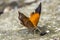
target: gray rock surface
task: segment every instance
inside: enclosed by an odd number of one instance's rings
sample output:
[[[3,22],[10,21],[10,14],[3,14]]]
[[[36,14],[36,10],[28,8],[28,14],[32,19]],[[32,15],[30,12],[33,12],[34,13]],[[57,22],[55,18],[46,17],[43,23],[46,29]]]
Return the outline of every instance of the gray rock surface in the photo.
[[[0,40],[60,40],[60,0],[37,0],[39,1],[30,5],[28,5],[24,7],[18,9],[18,8],[13,9],[7,13],[2,14],[0,17]],[[41,15],[38,26],[43,26],[47,28],[50,32],[47,34],[43,36],[38,35],[40,34],[36,34],[32,35],[34,34],[29,34],[27,33],[27,29],[22,25],[21,25],[19,20],[18,19],[18,11],[17,13],[18,10],[23,13],[27,16],[29,16],[31,12],[33,12],[35,8],[39,5],[39,2],[42,2],[42,11]],[[43,28],[43,30],[44,30],[44,29]]]

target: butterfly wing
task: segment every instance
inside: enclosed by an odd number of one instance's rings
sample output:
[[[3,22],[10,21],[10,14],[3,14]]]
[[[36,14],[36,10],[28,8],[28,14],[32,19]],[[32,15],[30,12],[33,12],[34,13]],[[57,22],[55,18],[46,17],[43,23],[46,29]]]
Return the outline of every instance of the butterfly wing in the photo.
[[[18,18],[21,22],[21,24],[28,28],[30,30],[34,30],[34,25],[33,24],[29,19],[29,18],[22,13],[18,12],[19,14]]]
[[[40,16],[38,13],[34,13],[31,17],[30,15],[30,18],[29,18],[31,22],[32,22],[34,26],[37,26]]]
[[[39,5],[35,10],[35,12],[32,12],[29,19],[30,19],[34,26],[37,27],[38,22],[40,17],[41,11],[41,2]]]

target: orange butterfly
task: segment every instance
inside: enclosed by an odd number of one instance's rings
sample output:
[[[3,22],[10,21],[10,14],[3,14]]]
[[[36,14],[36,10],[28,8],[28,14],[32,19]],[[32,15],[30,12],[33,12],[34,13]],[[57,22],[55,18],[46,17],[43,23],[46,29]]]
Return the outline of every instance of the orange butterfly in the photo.
[[[41,2],[39,5],[35,10],[35,12],[32,12],[30,16],[30,17],[25,16],[24,14],[18,11],[19,15],[19,17],[18,17],[21,22],[21,24],[28,28],[30,31],[34,31],[37,27],[37,23],[38,24],[41,13]]]

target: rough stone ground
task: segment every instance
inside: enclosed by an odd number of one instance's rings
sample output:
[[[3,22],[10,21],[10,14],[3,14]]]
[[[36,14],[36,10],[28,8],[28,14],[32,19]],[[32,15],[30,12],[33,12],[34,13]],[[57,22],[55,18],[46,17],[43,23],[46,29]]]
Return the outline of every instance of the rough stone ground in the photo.
[[[11,11],[7,13],[2,14],[0,17],[0,40],[60,40],[60,0],[39,0],[39,2],[36,3],[34,3],[28,6],[23,7],[19,9],[16,8]],[[19,23],[20,21],[18,19],[18,11],[17,13],[18,10],[23,13],[27,16],[29,16],[32,11],[34,11],[34,10],[39,4],[40,1],[41,3],[42,1],[42,11],[41,15],[38,26],[43,26],[47,27],[47,28],[50,32],[47,34],[43,36],[40,36],[37,34],[32,35],[34,34],[27,34],[27,31],[24,27],[24,26]]]

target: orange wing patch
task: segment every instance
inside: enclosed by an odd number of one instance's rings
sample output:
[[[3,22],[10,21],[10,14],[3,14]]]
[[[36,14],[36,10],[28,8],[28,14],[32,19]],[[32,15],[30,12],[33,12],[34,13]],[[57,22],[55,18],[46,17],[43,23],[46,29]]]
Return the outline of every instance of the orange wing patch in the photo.
[[[30,19],[30,20],[33,24],[35,27],[36,29],[40,16],[40,14],[39,13],[35,13],[31,15],[29,19]]]

